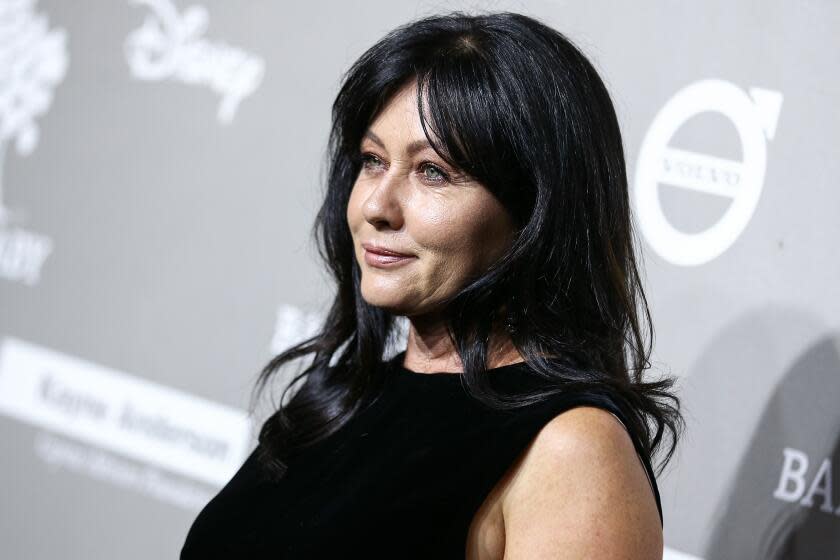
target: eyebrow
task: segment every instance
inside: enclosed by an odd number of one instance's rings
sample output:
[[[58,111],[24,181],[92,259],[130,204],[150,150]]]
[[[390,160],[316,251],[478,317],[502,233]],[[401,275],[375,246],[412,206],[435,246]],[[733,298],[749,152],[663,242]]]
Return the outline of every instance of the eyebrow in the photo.
[[[421,140],[416,140],[407,145],[406,151],[409,156],[411,156],[424,149],[433,147],[431,145],[426,138]],[[364,137],[368,138],[384,149],[385,148],[384,144],[380,138],[370,130],[365,133]]]

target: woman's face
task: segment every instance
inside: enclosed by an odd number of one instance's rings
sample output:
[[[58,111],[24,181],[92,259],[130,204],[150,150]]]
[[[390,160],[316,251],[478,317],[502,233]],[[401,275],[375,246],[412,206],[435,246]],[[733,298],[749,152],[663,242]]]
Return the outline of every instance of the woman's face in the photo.
[[[352,189],[346,216],[353,239],[355,252],[361,271],[361,290],[363,298],[371,305],[387,309],[398,315],[415,316],[434,311],[438,303],[455,292],[469,280],[479,275],[506,250],[512,240],[514,228],[509,214],[497,199],[482,185],[462,176],[443,161],[428,144],[420,123],[416,101],[416,84],[412,82],[397,93],[371,124],[360,146],[364,162]],[[367,243],[408,255],[399,259],[378,257],[364,247]]]

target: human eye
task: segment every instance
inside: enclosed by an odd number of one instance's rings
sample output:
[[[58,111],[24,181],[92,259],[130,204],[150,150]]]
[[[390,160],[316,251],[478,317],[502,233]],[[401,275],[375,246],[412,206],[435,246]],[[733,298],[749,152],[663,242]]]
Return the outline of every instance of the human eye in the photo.
[[[424,162],[420,164],[419,168],[423,179],[429,182],[429,183],[437,185],[449,182],[449,178],[448,174],[438,167],[430,162]],[[431,174],[427,173],[431,170]]]
[[[376,155],[369,152],[365,152],[361,154],[360,159],[362,166],[363,170],[375,170],[376,167],[383,165],[383,162]]]

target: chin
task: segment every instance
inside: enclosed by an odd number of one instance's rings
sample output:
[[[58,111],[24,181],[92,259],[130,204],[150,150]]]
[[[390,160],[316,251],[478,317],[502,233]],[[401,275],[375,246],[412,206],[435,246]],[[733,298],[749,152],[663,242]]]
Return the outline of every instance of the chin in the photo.
[[[372,306],[386,310],[394,314],[400,315],[407,311],[407,302],[403,293],[392,293],[381,290],[366,290],[362,287],[361,294],[365,302]]]

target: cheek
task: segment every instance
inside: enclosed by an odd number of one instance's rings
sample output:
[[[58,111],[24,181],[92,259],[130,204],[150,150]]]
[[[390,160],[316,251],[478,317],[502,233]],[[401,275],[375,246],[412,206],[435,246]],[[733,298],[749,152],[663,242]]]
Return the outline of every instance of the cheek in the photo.
[[[407,230],[419,245],[427,251],[447,256],[452,252],[460,250],[470,235],[465,223],[464,213],[457,211],[457,201],[434,201],[434,203],[425,200],[413,202],[409,207],[412,215],[406,215],[406,222]]]
[[[422,238],[421,242],[423,246],[471,269],[481,265],[489,258],[498,252],[497,246],[503,241],[506,222],[498,207],[483,201],[472,201],[459,204],[452,200],[452,204],[431,209],[427,208],[421,217],[417,216],[422,222]]]

